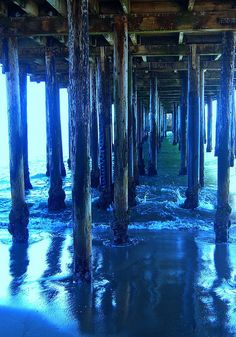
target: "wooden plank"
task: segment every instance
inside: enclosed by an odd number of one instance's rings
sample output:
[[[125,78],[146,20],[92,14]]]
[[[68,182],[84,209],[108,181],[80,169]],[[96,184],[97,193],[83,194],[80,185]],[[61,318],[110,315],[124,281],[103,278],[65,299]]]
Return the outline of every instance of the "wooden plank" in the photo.
[[[31,16],[38,16],[39,12],[38,6],[35,2],[31,0],[25,1],[18,0],[14,0],[13,3],[17,5],[26,13]]]
[[[67,11],[66,0],[47,0],[48,3],[60,14],[65,17],[66,17],[67,13]]]
[[[164,13],[144,15],[129,15],[128,18],[129,33],[144,34],[154,34],[158,32],[163,34],[170,32],[197,32],[201,33],[210,30],[213,32],[228,31],[234,31],[236,28],[236,10],[220,12],[202,12],[204,13],[192,12]],[[27,17],[10,18],[0,17],[0,30],[2,37],[15,36],[57,35],[68,35],[67,20],[63,17],[55,16],[53,17],[37,17],[33,18]],[[90,34],[96,35],[100,35],[113,32],[113,16],[90,16]]]

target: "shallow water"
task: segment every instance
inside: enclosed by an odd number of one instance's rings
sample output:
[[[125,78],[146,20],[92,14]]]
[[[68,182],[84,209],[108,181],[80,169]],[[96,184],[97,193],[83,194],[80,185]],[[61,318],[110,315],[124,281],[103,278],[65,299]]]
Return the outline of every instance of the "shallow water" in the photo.
[[[64,182],[67,198],[67,209],[61,213],[47,211],[48,179],[44,176],[45,162],[30,163],[31,178],[34,188],[27,196],[31,217],[29,226],[30,234],[29,245],[12,245],[10,236],[7,231],[8,214],[10,207],[10,195],[8,175],[6,168],[1,170],[0,203],[1,210],[0,217],[0,337],[23,337],[48,336],[82,337],[102,336],[135,337],[148,336],[236,336],[236,229],[236,212],[235,169],[231,169],[231,196],[232,216],[231,243],[227,245],[214,245],[213,225],[216,199],[216,160],[211,153],[206,155],[206,187],[200,192],[200,207],[195,211],[181,209],[178,205],[183,202],[186,183],[186,177],[178,176],[179,163],[177,147],[170,144],[171,140],[169,137],[163,144],[158,161],[158,177],[142,177],[137,192],[137,206],[131,210],[129,233],[136,243],[130,247],[116,248],[106,243],[112,238],[109,224],[112,218],[112,210],[102,211],[93,207],[93,282],[91,286],[73,283],[71,275],[72,253],[70,183],[69,173]],[[94,201],[98,196],[96,190],[92,190]]]

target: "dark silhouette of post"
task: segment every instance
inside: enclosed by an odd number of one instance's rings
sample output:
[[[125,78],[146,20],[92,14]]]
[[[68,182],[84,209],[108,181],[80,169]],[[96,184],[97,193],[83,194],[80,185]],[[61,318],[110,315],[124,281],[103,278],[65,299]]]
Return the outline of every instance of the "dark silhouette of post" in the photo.
[[[112,228],[114,233],[114,244],[121,244],[127,242],[128,238],[127,232],[128,224],[128,33],[127,16],[116,16],[114,23],[114,90],[115,112],[115,127],[114,134],[115,132],[114,149],[114,219],[112,224]]]
[[[207,116],[207,147],[206,151],[209,152],[213,151],[212,150],[212,97],[208,95],[207,100],[208,111]]]
[[[188,155],[187,161],[188,181],[188,187],[186,191],[186,199],[183,206],[184,208],[191,209],[198,207],[199,201],[199,155],[200,127],[200,84],[199,86],[200,78],[199,69],[200,63],[200,59],[196,52],[196,45],[191,45],[191,52],[189,57],[188,68],[188,100],[189,104],[188,109]]]
[[[91,225],[91,190],[90,147],[90,94],[89,89],[90,85],[89,80],[89,42],[88,19],[88,0],[67,0],[69,42],[68,40],[69,54],[69,77],[71,129],[71,133],[72,143],[71,147],[72,185],[73,228],[74,254],[74,270],[75,278],[89,281],[91,277],[92,244]]]
[[[217,188],[218,186],[217,195],[217,208],[215,217],[214,230],[215,230],[216,242],[228,242],[230,223],[231,225],[230,218],[231,208],[229,204],[230,167],[230,114],[232,107],[232,97],[234,94],[234,88],[233,84],[234,76],[235,54],[235,32],[224,32],[223,35],[221,65],[221,75],[220,106],[217,112],[218,125],[220,126],[218,133],[219,140],[218,147],[218,175]]]
[[[21,119],[20,89],[19,82],[19,71],[18,48],[17,38],[10,38],[6,41],[7,47],[7,52],[6,59],[7,57],[6,78],[7,96],[8,118],[9,140],[10,173],[11,195],[12,207],[9,216],[9,224],[8,229],[12,236],[14,242],[26,242],[28,239],[28,231],[27,227],[29,220],[29,214],[27,205],[25,202],[24,177],[23,150],[23,143]]]
[[[149,176],[153,176],[157,174],[157,79],[156,77],[152,75],[150,81],[150,114],[149,112],[150,120],[150,126],[149,147],[149,155],[148,170],[148,174]]]
[[[25,190],[28,190],[33,188],[31,183],[30,180],[29,166],[28,159],[28,133],[27,112],[27,74],[26,69],[27,68],[22,65],[20,68],[20,91],[21,113],[21,119],[22,137],[23,149],[24,171],[24,184]]]
[[[182,92],[181,96],[180,113],[180,169],[179,174],[182,175],[186,175],[187,173],[187,112],[188,104],[187,106],[188,88],[188,82],[187,73],[183,73],[182,76]]]
[[[61,170],[61,166],[60,129],[59,125],[60,121],[59,100],[59,89],[56,76],[55,60],[55,56],[51,48],[51,40],[48,40],[48,46],[45,54],[46,74],[46,107],[48,123],[48,147],[49,161],[50,183],[48,203],[48,208],[53,211],[58,210],[65,208],[65,193],[62,187]]]

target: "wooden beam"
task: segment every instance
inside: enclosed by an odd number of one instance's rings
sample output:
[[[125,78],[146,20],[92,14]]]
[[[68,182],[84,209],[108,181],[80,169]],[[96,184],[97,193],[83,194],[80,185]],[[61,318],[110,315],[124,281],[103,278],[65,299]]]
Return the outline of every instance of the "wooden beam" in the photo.
[[[67,13],[67,11],[66,0],[47,0],[48,3],[60,14],[65,17],[66,17]]]
[[[31,16],[38,16],[39,12],[38,6],[34,1],[30,0],[26,1],[18,0],[14,0],[13,3],[20,7],[25,13]]]
[[[195,3],[195,0],[188,0],[188,11],[193,11]]]
[[[129,14],[130,10],[130,0],[119,0],[120,3],[125,14]]]
[[[128,17],[129,33],[144,34],[155,34],[158,32],[162,34],[170,32],[197,32],[201,33],[211,29],[212,32],[233,31],[236,29],[236,10],[231,11],[219,12],[204,12],[200,13],[198,12],[160,13],[157,15],[152,14],[146,15],[129,15]],[[10,18],[0,17],[0,29],[2,37],[17,36],[55,35],[68,35],[67,20],[63,17],[55,16],[53,17],[37,17],[33,18],[27,17]],[[113,16],[90,16],[90,26],[89,30],[91,35],[99,35],[113,32]]]

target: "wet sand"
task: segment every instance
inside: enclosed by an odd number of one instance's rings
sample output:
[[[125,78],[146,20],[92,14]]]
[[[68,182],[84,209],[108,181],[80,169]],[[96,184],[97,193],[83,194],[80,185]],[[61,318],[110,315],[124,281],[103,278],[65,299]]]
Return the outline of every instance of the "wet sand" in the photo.
[[[231,203],[233,210],[232,217],[231,244],[214,245],[213,221],[216,196],[216,176],[215,169],[216,161],[212,155],[207,155],[206,188],[201,192],[199,208],[195,211],[183,210],[179,206],[184,199],[186,177],[178,177],[178,150],[170,144],[171,139],[166,139],[159,157],[159,172],[156,178],[143,177],[138,188],[138,204],[131,212],[130,236],[136,240],[133,246],[119,248],[109,245],[112,234],[108,226],[113,215],[111,211],[104,212],[93,209],[93,285],[75,284],[71,278],[72,252],[70,190],[69,175],[65,180],[68,208],[62,213],[48,213],[46,205],[48,181],[42,173],[44,168],[39,166],[32,170],[34,189],[27,197],[27,202],[31,204],[30,238],[29,245],[12,245],[11,238],[6,229],[10,202],[7,175],[2,181],[0,193],[1,200],[0,231],[0,337],[55,337],[98,337],[115,336],[119,337],[194,336],[236,336],[236,248],[235,169],[232,170]],[[93,200],[96,200],[97,192],[93,190]]]

